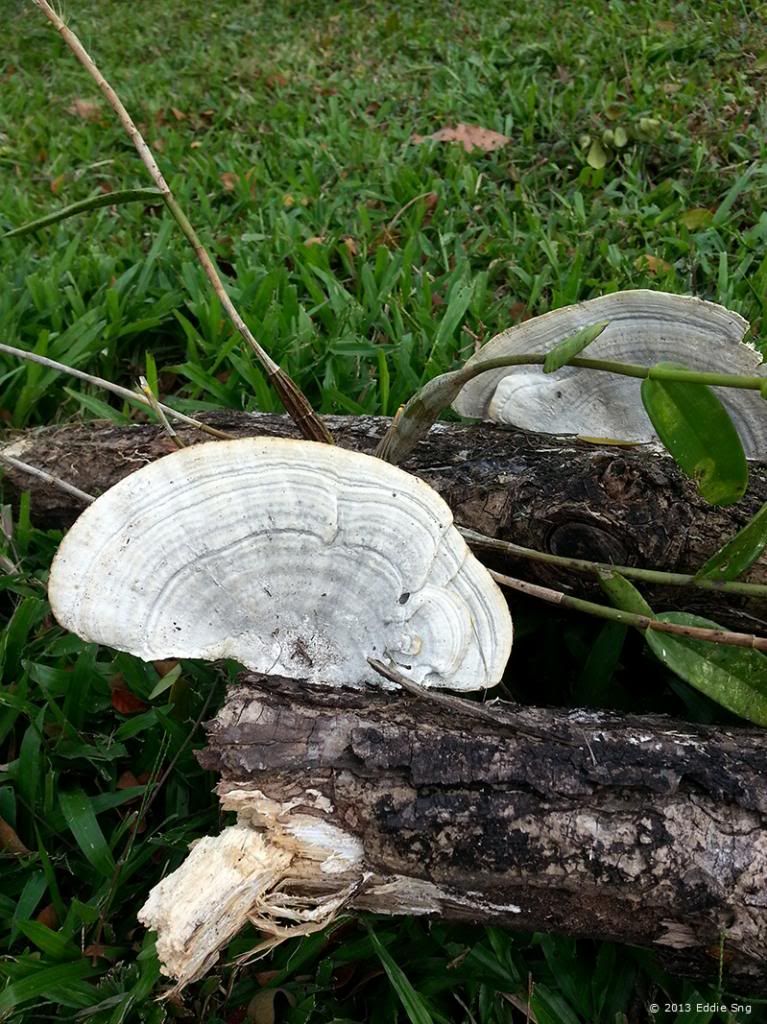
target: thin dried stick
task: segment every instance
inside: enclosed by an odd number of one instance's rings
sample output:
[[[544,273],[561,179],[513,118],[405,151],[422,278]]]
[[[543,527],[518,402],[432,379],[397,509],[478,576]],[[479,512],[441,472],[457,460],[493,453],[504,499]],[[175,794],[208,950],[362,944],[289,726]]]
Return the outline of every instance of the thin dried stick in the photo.
[[[489,706],[461,698],[452,694],[440,693],[422,686],[405,676],[397,669],[374,658],[367,657],[368,664],[381,676],[398,685],[410,695],[418,699],[426,701],[446,709],[450,712],[474,718],[491,724],[497,728],[504,724]],[[568,739],[548,733],[540,732],[526,726],[522,727],[514,723],[512,727],[514,731],[534,739],[541,739],[550,742],[554,739],[563,745],[575,747],[579,746]]]
[[[77,37],[67,26],[46,0],[33,0],[57,30],[68,47],[94,80],[130,138],[169,210],[194,250],[200,263],[224,309],[237,330],[253,351],[290,415],[305,438],[333,444],[333,437],[312,408],[305,396],[293,381],[266,352],[252,333],[234,305],[225,288],[219,270],[172,193],[150,149],[118,95],[100,71]]]
[[[488,570],[493,579],[501,585],[549,603],[582,612],[644,630],[650,630],[718,644],[747,648],[767,652],[767,638],[724,630],[676,624],[654,619],[648,616],[628,612],[570,596],[559,591],[510,577],[492,570]]]
[[[0,353],[5,353],[70,375],[115,394],[127,400],[152,408],[152,403],[143,395],[104,379],[66,365],[50,358],[5,344],[0,343]],[[158,406],[165,415],[202,431],[218,439],[225,440],[233,440],[234,436],[186,415],[158,402]]]
[[[400,208],[386,226],[385,231],[390,232],[403,214],[420,200],[426,199],[435,194],[431,190],[430,191],[417,195],[409,200],[406,204]]]
[[[89,504],[95,501],[95,497],[81,490],[75,486],[41,469],[32,466],[0,451],[0,462],[24,473],[42,480],[77,498],[85,504]]]
[[[185,444],[181,439],[166,417],[158,400],[154,394],[145,376],[140,376],[139,381],[140,391],[148,400],[153,410],[157,416],[161,424],[177,448],[184,448]]]

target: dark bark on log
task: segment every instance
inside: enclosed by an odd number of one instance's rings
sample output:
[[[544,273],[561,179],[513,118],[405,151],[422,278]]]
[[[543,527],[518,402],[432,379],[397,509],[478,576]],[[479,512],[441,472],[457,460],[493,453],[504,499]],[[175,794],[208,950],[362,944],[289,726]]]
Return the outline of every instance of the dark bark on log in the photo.
[[[740,503],[728,508],[714,508],[698,498],[694,485],[681,475],[670,458],[647,446],[623,447],[596,445],[569,438],[536,435],[485,425],[466,426],[442,423],[437,425],[402,467],[426,480],[451,505],[457,524],[539,550],[602,561],[685,572],[694,571],[767,501],[767,463],[752,463],[750,491]],[[25,434],[17,456],[97,495],[143,465],[173,450],[172,441],[157,427],[149,425],[116,426],[92,423],[48,428]],[[767,617],[767,604],[710,592],[665,588],[647,595],[659,608],[682,607],[751,633],[760,629],[753,617]],[[14,499],[20,489],[31,490],[34,521],[43,526],[69,526],[80,511],[73,499],[54,488],[5,469],[8,495]],[[285,416],[221,412],[203,418],[236,435],[296,436],[295,428]],[[587,578],[532,562],[518,563],[482,553],[483,561],[500,569],[523,572],[526,579],[593,595],[596,591]],[[371,453],[390,421],[372,417],[327,417],[339,445]],[[746,579],[767,583],[767,556],[753,567]],[[178,432],[188,444],[207,439],[200,432],[184,428]]]
[[[743,994],[767,993],[767,752],[762,731],[691,726],[660,717],[629,719],[603,713],[550,711],[494,702],[495,724],[401,694],[309,689],[283,679],[244,676],[209,730],[210,746],[198,755],[204,766],[221,773],[220,794],[259,792],[295,813],[315,815],[362,841],[365,869],[375,877],[353,900],[353,907],[390,913],[436,913],[443,917],[610,940],[653,948],[672,971],[715,981],[722,945],[725,989]],[[424,901],[394,896],[384,886],[393,875],[431,887],[432,897]]]

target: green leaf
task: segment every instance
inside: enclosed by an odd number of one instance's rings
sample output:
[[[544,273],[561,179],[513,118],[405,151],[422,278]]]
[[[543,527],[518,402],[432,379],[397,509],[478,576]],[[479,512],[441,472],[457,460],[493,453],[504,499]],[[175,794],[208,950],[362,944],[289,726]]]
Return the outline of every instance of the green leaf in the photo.
[[[25,651],[32,643],[32,631],[42,620],[48,611],[47,602],[36,597],[27,597],[18,604],[0,639],[0,666],[4,674],[5,681],[9,683],[16,681],[16,676],[19,671],[22,657]]]
[[[713,643],[648,630],[645,634],[647,642],[657,657],[682,679],[730,711],[758,725],[767,725],[767,657],[759,651]],[[669,612],[656,615],[657,619],[664,622],[715,629],[722,629],[720,625],[708,619],[687,613]]]
[[[155,396],[160,397],[159,378],[155,358],[149,350],[145,350],[145,375],[150,389]]]
[[[543,366],[543,373],[552,373],[565,365],[603,333],[609,322],[605,321],[586,327],[558,343],[546,356]]]
[[[43,705],[34,721],[30,722],[20,743],[18,780],[17,785],[20,793],[32,811],[36,811],[37,796],[43,769],[41,750],[42,735],[44,726],[46,706]]]
[[[694,479],[703,498],[713,505],[729,505],[739,500],[745,492],[748,481],[748,469],[741,441],[727,411],[713,391],[705,385],[649,377],[642,382],[641,393],[644,406],[652,423],[662,442],[685,474]],[[657,369],[684,368],[662,363],[651,369],[650,373]]]
[[[693,231],[704,229],[711,225],[714,215],[711,210],[704,208],[693,208],[685,211],[679,216],[679,220],[688,230]]]
[[[55,960],[70,960],[79,959],[81,954],[77,946],[61,934],[38,921],[31,920],[18,922],[18,929],[43,952]]]
[[[153,700],[172,686],[179,678],[181,674],[182,668],[180,663],[164,676],[160,678],[155,686],[148,695],[147,700]]]
[[[579,705],[604,705],[610,701],[615,689],[613,677],[621,656],[628,627],[615,622],[606,622],[591,647],[574,689],[574,697]]]
[[[32,999],[45,997],[54,1002],[59,1001],[66,1005],[72,1005],[66,995],[68,988],[72,983],[99,973],[98,969],[92,967],[88,961],[82,960],[75,963],[71,963],[44,968],[14,982],[0,992],[0,1017],[5,1016],[17,1006]]]
[[[712,219],[712,225],[718,227],[726,223],[730,216],[731,211],[741,194],[749,185],[753,177],[761,168],[760,163],[753,163],[739,176],[729,190],[724,199],[717,209]]]
[[[104,877],[111,877],[115,867],[114,859],[99,825],[90,800],[82,790],[77,789],[59,794],[59,801],[63,815],[82,852],[91,865]]]
[[[568,1003],[559,993],[553,991],[546,986],[536,984],[530,998],[530,1008],[539,1024],[580,1024],[580,1020]]]
[[[586,157],[586,160],[589,166],[598,170],[606,166],[608,157],[604,149],[599,141],[595,139],[591,144]]]
[[[614,606],[623,611],[651,618],[655,617],[653,611],[636,587],[617,572],[605,572],[600,574],[600,584]]]
[[[471,302],[474,290],[474,282],[467,284],[457,284],[451,290],[446,309],[435,335],[427,363],[427,374],[429,364],[445,350],[468,309]]]
[[[409,1019],[412,1024],[432,1024],[433,1018],[425,1002],[412,985],[402,970],[393,959],[372,928],[368,925],[368,930],[373,946],[396,993]]]
[[[44,873],[39,871],[34,871],[27,878],[14,910],[10,941],[14,941],[21,922],[29,920],[39,904],[47,885]]]
[[[697,572],[695,579],[711,579],[727,581],[734,580],[753,564],[767,545],[767,502],[752,519],[706,562]]]
[[[96,418],[105,420],[124,425],[130,422],[130,417],[125,413],[99,398],[70,388],[65,386],[62,390]]]

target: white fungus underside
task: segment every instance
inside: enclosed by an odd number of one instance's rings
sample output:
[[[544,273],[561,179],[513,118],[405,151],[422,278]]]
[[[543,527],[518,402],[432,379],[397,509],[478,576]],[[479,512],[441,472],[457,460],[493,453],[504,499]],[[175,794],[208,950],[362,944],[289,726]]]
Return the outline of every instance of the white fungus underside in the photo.
[[[699,370],[750,375],[767,374],[758,353],[742,341],[749,324],[738,314],[716,304],[693,298],[643,290],[616,293],[559,309],[516,326],[494,337],[471,361],[494,358],[505,354],[544,353],[582,328],[607,320],[610,326],[583,352],[584,357],[645,365],[671,361]],[[529,430],[557,434],[575,434],[649,443],[657,438],[640,398],[641,380],[580,368],[564,368],[552,374],[543,374],[541,366],[519,366],[488,371],[466,385],[454,403],[455,410],[464,416],[484,418]],[[747,456],[760,458],[767,450],[767,405],[758,392],[715,388],[739,431]]]
[[[63,541],[51,572],[49,591],[54,614],[62,625],[86,639],[132,653],[148,661],[171,657],[235,659],[253,670],[332,684],[381,683],[367,663],[368,656],[391,662],[423,685],[470,689],[492,685],[500,679],[511,648],[511,622],[503,596],[452,525],[450,509],[430,487],[405,472],[368,456],[310,442],[263,438],[196,445],[163,458],[121,481],[86,510]]]

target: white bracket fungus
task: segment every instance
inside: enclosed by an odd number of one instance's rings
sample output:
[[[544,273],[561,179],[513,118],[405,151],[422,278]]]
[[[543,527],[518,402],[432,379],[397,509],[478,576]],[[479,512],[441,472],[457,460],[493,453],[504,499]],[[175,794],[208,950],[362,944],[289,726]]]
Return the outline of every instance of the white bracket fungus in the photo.
[[[62,542],[51,571],[48,592],[58,623],[85,639],[126,651],[148,661],[174,657],[236,660],[253,670],[334,685],[381,683],[365,659],[372,656],[394,665],[420,684],[462,690],[493,686],[500,680],[510,652],[513,627],[503,595],[455,529],[449,507],[426,483],[373,457],[323,444],[273,438],[248,438],[196,445],[171,454],[130,475],[102,495],[80,517]]]
[[[742,340],[750,325],[738,314],[709,301],[648,290],[630,290],[607,295],[553,311],[504,331],[485,345],[468,363],[524,353],[546,353],[565,338],[593,324],[608,320],[606,330],[583,352],[584,357],[650,366],[659,362],[673,362],[695,370],[734,374],[757,375],[766,373],[760,354]],[[452,406],[462,416],[487,419],[533,431],[557,434],[575,434],[638,442],[656,441],[657,437],[641,402],[639,379],[576,367],[565,367],[552,374],[543,374],[541,365],[503,367],[482,373],[464,386]],[[763,457],[767,446],[767,404],[757,391],[715,388],[736,426],[748,457]]]

